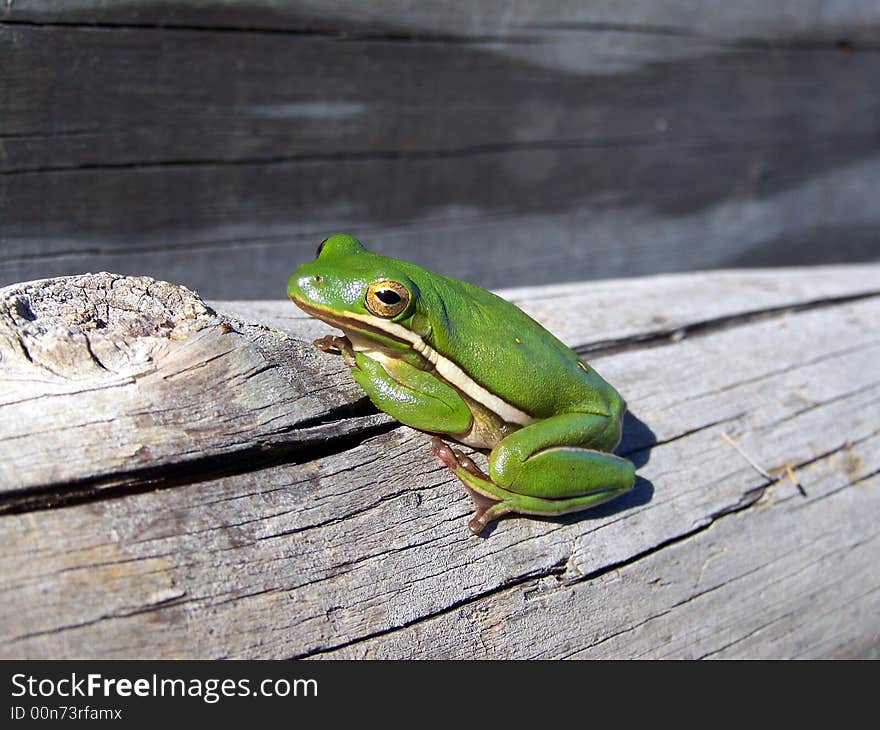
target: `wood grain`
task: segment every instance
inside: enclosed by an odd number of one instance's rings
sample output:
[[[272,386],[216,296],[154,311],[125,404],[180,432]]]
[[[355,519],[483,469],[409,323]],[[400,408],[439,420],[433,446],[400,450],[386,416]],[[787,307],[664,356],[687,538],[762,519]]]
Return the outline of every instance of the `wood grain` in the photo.
[[[312,351],[306,340],[323,331],[286,302],[203,303],[192,292],[158,282],[109,274],[19,285],[0,291],[1,463],[20,466],[1,470],[0,653],[6,657],[611,657],[878,656],[880,575],[876,572],[880,398],[878,265],[775,272],[697,274],[506,292],[580,351],[621,391],[631,408],[620,450],[637,464],[639,479],[633,492],[589,513],[551,520],[504,519],[482,540],[467,533],[468,499],[427,447],[428,437],[373,414],[335,358]],[[27,470],[21,451],[42,458]],[[14,394],[35,398],[26,411]],[[133,458],[134,444],[150,446]]]
[[[707,5],[695,13],[693,5],[677,3],[659,5],[649,0],[637,0],[624,4],[609,0],[596,0],[586,5],[578,0],[544,0],[538,3],[524,3],[513,0],[490,0],[466,5],[450,0],[413,4],[404,8],[392,0],[377,0],[367,5],[357,0],[249,0],[246,4],[236,0],[208,0],[196,3],[181,3],[177,0],[146,0],[139,3],[114,0],[67,0],[62,6],[52,0],[16,0],[1,10],[6,21],[74,23],[102,23],[108,25],[153,25],[216,28],[250,28],[292,30],[306,28],[316,31],[376,35],[383,31],[415,34],[419,30],[461,39],[511,35],[523,29],[565,27],[587,31],[613,29],[648,34],[653,32],[679,36],[700,35],[717,38],[771,40],[795,31],[805,36],[840,40],[840,30],[849,26],[855,16],[862,22],[853,38],[867,43],[873,39],[880,10],[848,0],[826,0],[820,4],[800,5],[795,16],[788,7],[748,0],[734,4]]]
[[[17,2],[0,10],[0,52],[4,58],[0,102],[0,283],[93,270],[117,270],[180,281],[212,298],[266,299],[283,290],[277,262],[304,260],[328,231],[355,231],[381,250],[492,287],[638,275],[674,270],[876,260],[878,248],[874,182],[878,174],[878,48],[880,13],[856,2],[835,2],[789,10],[759,7],[759,3],[712,4],[699,13],[677,5],[554,2],[478,4],[464,11],[458,3],[408,4],[404,13],[394,3],[166,2]]]

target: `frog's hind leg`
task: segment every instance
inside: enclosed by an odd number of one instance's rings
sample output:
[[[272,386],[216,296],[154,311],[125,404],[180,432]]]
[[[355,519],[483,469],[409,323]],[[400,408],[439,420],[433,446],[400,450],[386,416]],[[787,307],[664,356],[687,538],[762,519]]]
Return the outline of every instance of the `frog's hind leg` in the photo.
[[[477,469],[472,461],[436,438],[432,442],[434,452],[456,475],[470,492],[475,492],[484,499],[475,501],[477,512],[469,527],[474,534],[479,534],[488,523],[505,514],[513,512],[538,516],[560,515],[594,507],[631,488],[635,479],[632,462],[600,449],[613,448],[619,437],[619,429],[615,421],[590,414],[566,414],[528,426],[505,437],[493,450],[489,457],[490,477]]]
[[[460,480],[470,496],[475,509],[475,514],[468,526],[472,534],[479,535],[487,525],[512,510],[500,494],[494,494],[485,489],[491,482],[490,478],[476,466],[474,462],[459,450],[451,447],[436,436],[431,439],[432,451]],[[483,488],[477,489],[478,483]]]
[[[435,436],[432,440],[433,451],[460,480],[471,498],[476,512],[467,526],[473,535],[480,535],[488,524],[509,513],[516,513],[537,516],[556,516],[591,508],[609,500],[629,488],[632,482],[631,465],[620,458],[622,475],[621,484],[587,494],[565,498],[545,498],[519,494],[500,487],[474,465],[472,460],[465,456],[457,449],[453,449]],[[611,455],[597,454],[606,457]]]
[[[472,534],[480,535],[487,525],[505,515],[513,512],[537,515],[558,514],[583,509],[597,501],[597,497],[593,495],[565,500],[553,500],[531,497],[523,497],[500,487],[476,466],[473,461],[459,450],[451,447],[437,437],[433,437],[431,442],[434,453],[459,479],[472,500],[475,510],[474,516],[467,525]]]

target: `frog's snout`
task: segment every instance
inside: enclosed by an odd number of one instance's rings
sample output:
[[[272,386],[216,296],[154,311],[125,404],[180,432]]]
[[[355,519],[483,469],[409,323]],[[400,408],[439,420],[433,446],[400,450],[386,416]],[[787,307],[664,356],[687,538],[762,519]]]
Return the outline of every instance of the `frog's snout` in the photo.
[[[323,285],[325,280],[323,276],[320,274],[301,266],[289,278],[287,284],[287,291],[288,297],[295,301],[322,301],[322,294],[325,288]]]
[[[286,291],[289,298],[294,299],[300,297],[301,293],[300,280],[301,278],[296,272],[288,278]]]

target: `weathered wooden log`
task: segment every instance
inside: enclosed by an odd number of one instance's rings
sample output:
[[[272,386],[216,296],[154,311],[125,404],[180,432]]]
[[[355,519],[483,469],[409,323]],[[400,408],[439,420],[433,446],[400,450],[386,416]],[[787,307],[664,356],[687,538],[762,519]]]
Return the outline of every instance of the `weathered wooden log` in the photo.
[[[620,452],[637,463],[639,478],[633,491],[593,511],[552,519],[506,518],[481,539],[466,531],[470,500],[428,447],[428,438],[374,411],[337,358],[315,351],[308,341],[328,330],[285,301],[206,303],[182,286],[107,273],[33,282],[0,289],[0,657],[532,657],[877,656],[880,651],[880,571],[878,565],[880,406],[880,265],[765,272],[717,272],[508,291],[510,297],[585,356],[621,391],[631,408]]]

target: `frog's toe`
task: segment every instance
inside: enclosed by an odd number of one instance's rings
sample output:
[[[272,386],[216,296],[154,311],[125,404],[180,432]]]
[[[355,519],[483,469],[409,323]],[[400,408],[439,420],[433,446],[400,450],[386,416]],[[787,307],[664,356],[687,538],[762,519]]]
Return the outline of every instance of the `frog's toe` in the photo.
[[[459,449],[451,447],[438,437],[434,436],[431,440],[431,446],[434,453],[448,468],[457,473],[457,470],[462,469],[480,479],[489,481],[489,477],[480,469],[470,457],[466,455]]]
[[[475,536],[479,536],[489,523],[493,522],[504,515],[513,511],[512,506],[503,501],[493,500],[473,490],[467,489],[472,499],[475,509],[474,517],[469,521],[468,526],[469,531]]]
[[[336,354],[340,354],[340,349],[337,342],[340,338],[333,335],[327,335],[314,340],[312,344],[316,348],[325,352]]]
[[[334,335],[327,335],[313,341],[313,346],[326,353],[343,356],[350,367],[354,365],[354,355],[350,340],[346,337],[342,337]]]
[[[473,535],[480,535],[487,525],[513,509],[510,503],[492,497],[483,492],[492,486],[490,478],[475,464],[473,460],[458,449],[451,447],[437,436],[431,438],[431,446],[434,453],[459,479],[470,496],[474,506],[475,513],[468,526]]]
[[[483,514],[477,514],[474,518],[469,521],[468,526],[469,531],[475,536],[479,536],[485,528],[487,523],[482,518]]]
[[[489,476],[477,466],[473,460],[467,456],[462,455],[458,462],[461,469],[463,469],[478,479],[485,482],[490,482],[491,480]]]
[[[458,461],[452,448],[438,437],[434,436],[431,440],[431,447],[434,454],[449,468],[454,470],[458,465]]]

